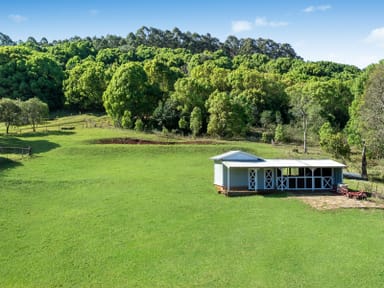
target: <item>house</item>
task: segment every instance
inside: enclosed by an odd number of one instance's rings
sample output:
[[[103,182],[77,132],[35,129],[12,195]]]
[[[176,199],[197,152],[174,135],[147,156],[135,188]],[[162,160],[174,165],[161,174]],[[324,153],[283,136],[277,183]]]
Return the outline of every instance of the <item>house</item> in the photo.
[[[342,171],[345,165],[332,160],[299,160],[277,159],[263,159],[257,156],[241,151],[229,151],[229,152],[209,158],[214,161],[214,184],[218,191],[227,195],[254,194],[262,192],[281,191],[325,191],[333,189],[334,185],[342,184],[343,179],[343,175]]]

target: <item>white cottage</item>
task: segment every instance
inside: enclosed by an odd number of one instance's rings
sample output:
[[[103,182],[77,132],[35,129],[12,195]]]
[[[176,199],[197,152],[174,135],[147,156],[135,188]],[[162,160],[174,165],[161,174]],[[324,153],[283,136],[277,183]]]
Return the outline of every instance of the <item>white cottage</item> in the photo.
[[[342,170],[346,165],[332,160],[298,160],[276,159],[263,159],[257,156],[241,151],[231,151],[226,153],[212,157],[214,161],[214,184],[219,192],[227,195],[250,194],[254,194],[260,192],[279,191],[287,191],[291,190],[298,191],[325,191],[333,189],[334,186],[343,182],[343,175]]]

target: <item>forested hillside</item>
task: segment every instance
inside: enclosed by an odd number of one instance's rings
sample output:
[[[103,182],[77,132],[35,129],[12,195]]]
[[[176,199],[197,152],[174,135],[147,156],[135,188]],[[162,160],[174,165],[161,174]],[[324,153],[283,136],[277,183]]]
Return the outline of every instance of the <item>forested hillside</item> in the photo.
[[[324,61],[316,62],[303,61],[289,44],[281,44],[269,39],[239,39],[231,35],[223,43],[209,34],[185,33],[176,28],[171,31],[142,27],[135,33],[129,33],[127,37],[113,36],[86,38],[74,37],[70,39],[50,42],[44,38],[39,41],[31,37],[25,42],[15,42],[7,35],[0,33],[0,107],[2,121],[6,121],[7,97],[22,102],[35,97],[46,103],[51,111],[65,107],[77,111],[104,111],[110,115],[116,126],[140,129],[155,129],[195,135],[207,134],[218,137],[230,137],[240,135],[248,135],[257,131],[262,132],[262,141],[292,141],[304,134],[313,135],[324,149],[340,155],[347,155],[351,144],[360,146],[364,138],[374,156],[382,157],[383,130],[384,74],[383,64],[372,65],[363,71],[354,66]],[[13,121],[15,125],[21,121]]]

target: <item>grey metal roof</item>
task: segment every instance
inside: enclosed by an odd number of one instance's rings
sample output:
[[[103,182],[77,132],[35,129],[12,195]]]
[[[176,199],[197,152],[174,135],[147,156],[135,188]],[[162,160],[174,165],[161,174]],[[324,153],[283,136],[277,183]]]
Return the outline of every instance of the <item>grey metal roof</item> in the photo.
[[[299,160],[277,159],[266,159],[263,161],[257,161],[253,162],[251,161],[247,162],[237,161],[223,161],[223,163],[226,167],[233,168],[231,167],[244,168],[344,168],[347,166],[341,163],[331,160]]]
[[[242,162],[247,161],[245,162],[252,161],[264,161],[264,159],[246,152],[240,151],[241,150],[236,150],[234,151],[230,151],[210,158],[211,160],[232,161],[237,161]]]

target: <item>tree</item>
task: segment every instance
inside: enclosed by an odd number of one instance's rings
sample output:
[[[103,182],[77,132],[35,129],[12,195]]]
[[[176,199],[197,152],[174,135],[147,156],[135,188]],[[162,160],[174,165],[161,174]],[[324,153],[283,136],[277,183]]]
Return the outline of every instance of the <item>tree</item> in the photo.
[[[21,113],[21,109],[19,105],[18,106],[18,101],[7,98],[3,98],[1,99],[0,100],[0,120],[5,123],[6,130],[6,134],[9,134],[9,127],[12,125],[17,125],[19,121]]]
[[[190,126],[187,118],[189,119],[192,111],[195,107],[199,107],[201,111],[202,115],[203,131],[205,130],[204,123],[206,123],[206,116],[207,114],[205,105],[208,98],[211,92],[211,88],[201,81],[194,79],[196,78],[187,77],[185,78],[180,78],[176,81],[175,86],[175,91],[171,95],[172,100],[176,102],[178,109],[180,112],[180,117],[184,117],[187,122],[186,126],[187,130]]]
[[[96,51],[91,41],[83,40],[75,38],[73,41],[68,41],[56,44],[51,47],[48,47],[48,52],[55,57],[56,60],[64,67],[69,59],[77,55],[80,59],[84,59],[90,56],[96,56]]]
[[[327,150],[327,152],[331,153],[334,157],[349,157],[351,150],[346,138],[341,132],[337,132],[336,134],[332,135],[331,136],[329,140],[329,146]]]
[[[9,36],[0,32],[0,46],[12,46],[16,44]]]
[[[376,64],[372,64],[365,69],[359,76],[355,78],[352,84],[351,90],[354,96],[354,98],[349,109],[349,119],[345,130],[348,136],[348,143],[351,145],[359,145],[359,146],[363,143],[362,136],[362,132],[363,128],[362,122],[360,118],[360,111],[362,107],[364,101],[364,95],[369,77],[370,75],[377,65]]]
[[[85,60],[68,71],[68,77],[64,82],[64,93],[68,103],[73,107],[80,110],[101,110],[103,103],[102,96],[107,86],[107,80],[106,69],[103,63],[94,61],[93,59],[87,59]]]
[[[348,108],[352,104],[353,96],[349,87],[339,80],[333,79],[328,81],[312,81],[308,82],[307,89],[308,92],[313,95],[314,99],[320,108],[319,114],[324,120],[329,122],[333,127],[343,129],[347,122],[349,117],[348,112]]]
[[[266,70],[271,73],[285,74],[286,73],[290,70],[294,62],[297,61],[296,59],[284,57],[285,58],[280,58],[274,59],[270,61],[266,64]]]
[[[368,180],[367,165],[366,150],[366,146],[364,141],[363,143],[362,157],[361,166],[361,177],[366,180]]]
[[[330,145],[330,139],[331,137],[335,132],[330,123],[329,122],[325,122],[321,127],[319,131],[319,143],[322,149],[328,152]]]
[[[270,129],[274,127],[275,125],[275,119],[273,114],[272,111],[268,110],[264,110],[261,114],[260,117],[260,123],[263,128],[270,128]]]
[[[155,123],[155,127],[159,128],[163,128],[164,127],[168,130],[177,129],[178,127],[178,122],[180,117],[180,113],[177,108],[177,103],[171,98],[169,98],[165,101],[159,101],[159,103],[152,115],[152,119],[153,119]]]
[[[183,132],[183,134],[186,130],[187,132],[188,127],[188,123],[186,119],[184,118],[186,117],[181,117],[179,121],[178,122],[178,126]]]
[[[247,131],[248,127],[246,121],[246,116],[243,107],[234,101],[231,96],[228,92],[224,92],[214,91],[210,96],[207,102],[208,111],[210,115],[209,116],[209,121],[207,130],[208,134],[221,137],[230,137],[234,135],[239,135],[243,134]]]
[[[119,61],[121,54],[122,54],[120,50],[116,48],[107,48],[99,51],[96,57],[96,61],[104,63],[106,65],[111,65],[115,63],[119,63]]]
[[[62,82],[64,78],[64,72],[58,63],[50,56],[44,53],[34,51],[29,48],[16,46],[10,47],[0,47],[0,97],[7,98],[25,100],[30,98],[37,97],[49,105],[50,109],[57,109],[62,107],[64,102],[62,87]]]
[[[364,96],[363,103],[361,107],[359,117],[363,127],[362,132],[363,139],[365,139],[369,150],[374,153],[376,157],[380,157],[384,155],[383,148],[384,143],[383,139],[384,135],[384,62],[376,67],[370,75]]]
[[[168,65],[161,61],[157,59],[152,60],[148,61],[144,64],[144,69],[148,77],[148,81],[152,86],[156,86],[164,95],[166,99],[170,92],[174,90],[174,84],[180,76],[180,72],[179,74],[175,69],[171,69]]]
[[[228,76],[230,72],[230,70],[228,69],[216,67],[217,68],[214,68],[210,77],[210,83],[213,88],[218,90],[221,91],[225,91],[229,92],[231,89],[230,90],[230,85],[228,80]]]
[[[37,131],[36,130],[37,125],[43,122],[46,117],[48,117],[49,112],[48,105],[36,97],[32,98],[31,98],[26,101],[22,103],[22,112],[25,116],[25,118],[30,125],[31,123],[33,132]]]
[[[311,93],[308,88],[308,84],[297,84],[288,88],[287,89],[287,94],[289,95],[290,99],[291,110],[294,116],[301,119],[302,123],[303,131],[303,147],[304,153],[307,153],[307,140],[308,128],[315,125],[319,120],[319,107]]]
[[[270,74],[261,73],[256,70],[247,69],[242,67],[235,70],[229,75],[229,79],[231,86],[231,94],[235,95],[239,103],[246,108],[251,124],[256,125],[261,125],[260,120],[263,111],[269,110],[272,116],[279,112],[282,118],[287,118],[288,102],[288,97],[281,82]]]
[[[201,110],[199,107],[195,107],[192,111],[190,119],[190,128],[194,137],[198,135],[200,133],[202,126],[202,115]]]
[[[239,52],[240,45],[240,41],[236,37],[231,35],[230,37],[229,35],[223,45],[223,47],[227,54],[232,57],[236,56]]]
[[[26,63],[28,71],[27,75],[29,79],[28,80],[29,92],[20,99],[27,99],[35,97],[48,104],[49,108],[53,110],[58,109],[63,107],[64,101],[63,88],[62,84],[64,79],[64,73],[58,62],[48,55],[39,53],[34,53]]]
[[[285,138],[283,125],[282,124],[278,124],[275,129],[274,140],[276,142],[284,142]]]
[[[129,62],[119,67],[114,74],[106,90],[103,95],[104,105],[107,112],[114,120],[117,125],[122,126],[123,124],[122,120],[124,119],[124,123],[134,123],[137,118],[141,118],[144,122],[153,112],[159,99],[154,95],[151,94],[147,76],[141,64],[133,62]],[[127,120],[131,117],[130,121]]]
[[[329,122],[325,122],[321,127],[319,131],[320,145],[323,150],[331,154],[335,157],[349,157],[350,153],[350,147],[347,141],[345,136],[341,133],[334,130]]]

